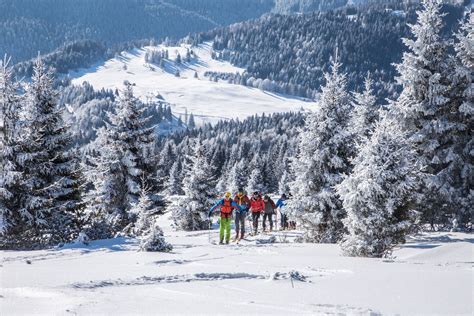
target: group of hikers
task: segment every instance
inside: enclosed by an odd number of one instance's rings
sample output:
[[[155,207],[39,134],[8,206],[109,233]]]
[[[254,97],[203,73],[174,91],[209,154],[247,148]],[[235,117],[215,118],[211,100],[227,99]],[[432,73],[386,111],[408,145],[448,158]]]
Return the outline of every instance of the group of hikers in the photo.
[[[233,240],[238,241],[245,237],[245,221],[249,212],[251,214],[254,236],[258,233],[259,219],[262,213],[263,215],[262,228],[265,233],[267,230],[267,220],[269,223],[269,231],[272,231],[274,226],[273,215],[277,214],[276,210],[279,209],[281,221],[281,229],[289,229],[288,217],[283,210],[287,196],[283,193],[276,203],[267,194],[263,195],[254,191],[250,199],[243,189],[239,188],[233,199],[231,192],[226,192],[223,199],[219,200],[209,211],[209,217],[216,210],[220,209],[220,244],[226,243],[230,243],[231,231],[231,221],[234,214],[236,236]]]

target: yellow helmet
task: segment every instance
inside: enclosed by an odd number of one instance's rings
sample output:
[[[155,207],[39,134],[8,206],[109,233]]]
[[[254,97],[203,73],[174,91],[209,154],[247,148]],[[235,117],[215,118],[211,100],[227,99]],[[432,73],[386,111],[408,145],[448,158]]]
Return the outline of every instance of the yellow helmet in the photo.
[[[224,195],[225,198],[230,198],[232,194],[230,193],[232,192],[226,192]]]

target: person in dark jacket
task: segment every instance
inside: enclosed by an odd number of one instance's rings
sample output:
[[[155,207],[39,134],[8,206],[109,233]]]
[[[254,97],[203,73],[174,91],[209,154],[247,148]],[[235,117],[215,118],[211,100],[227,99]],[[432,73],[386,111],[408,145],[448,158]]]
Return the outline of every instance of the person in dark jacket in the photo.
[[[234,198],[235,203],[241,206],[242,210],[236,210],[235,215],[235,228],[236,234],[235,239],[236,241],[244,238],[245,232],[245,220],[247,213],[250,208],[250,200],[242,188],[239,188],[237,193]]]
[[[274,230],[273,229],[273,216],[275,213],[276,206],[273,200],[267,195],[265,195],[263,199],[264,203],[264,207],[263,224],[262,222],[263,227],[263,231],[266,231],[266,221],[268,218],[270,225],[270,231]]]

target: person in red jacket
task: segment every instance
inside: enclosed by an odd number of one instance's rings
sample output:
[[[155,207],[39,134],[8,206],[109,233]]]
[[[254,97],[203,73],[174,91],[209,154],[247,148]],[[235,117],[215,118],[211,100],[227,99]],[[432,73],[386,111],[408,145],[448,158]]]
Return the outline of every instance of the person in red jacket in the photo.
[[[253,226],[254,230],[254,234],[256,235],[258,231],[258,224],[260,215],[263,211],[265,207],[264,201],[259,193],[260,192],[254,192],[251,199],[250,204],[250,209],[252,213]]]

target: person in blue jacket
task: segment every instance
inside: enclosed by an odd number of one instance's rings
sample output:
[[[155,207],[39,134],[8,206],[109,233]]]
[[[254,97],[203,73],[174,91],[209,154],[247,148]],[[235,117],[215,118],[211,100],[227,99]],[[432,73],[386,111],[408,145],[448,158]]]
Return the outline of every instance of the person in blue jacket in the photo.
[[[279,211],[281,215],[281,229],[283,230],[288,229],[288,219],[287,215],[283,212],[283,208],[285,207],[285,202],[287,199],[286,194],[282,194],[279,200],[277,201],[276,206]]]
[[[209,214],[209,218],[216,208],[220,208],[221,215],[220,224],[220,243],[218,244],[223,244],[224,238],[225,237],[226,244],[228,244],[230,240],[231,233],[231,229],[232,213],[234,209],[238,209],[240,211],[244,210],[240,205],[233,201],[231,197],[233,195],[229,192],[226,192],[223,199],[219,200],[210,210]]]

